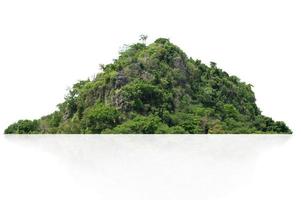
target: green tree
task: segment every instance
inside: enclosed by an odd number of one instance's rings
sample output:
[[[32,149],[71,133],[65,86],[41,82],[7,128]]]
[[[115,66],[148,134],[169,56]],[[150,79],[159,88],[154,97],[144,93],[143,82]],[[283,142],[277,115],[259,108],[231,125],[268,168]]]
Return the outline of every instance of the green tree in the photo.
[[[109,129],[114,127],[120,123],[120,112],[118,111],[113,107],[105,105],[101,103],[96,103],[95,105],[89,108],[84,112],[82,121],[81,122],[81,130],[86,133],[100,133],[105,129],[109,128]]]
[[[127,111],[135,111],[141,114],[145,114],[153,110],[157,110],[161,107],[164,102],[164,95],[162,91],[159,87],[143,81],[136,81],[128,84],[121,89],[121,94],[126,104],[123,105],[123,109]]]
[[[131,120],[129,120],[120,125],[116,127],[111,131],[108,131],[108,133],[118,133],[129,134],[133,133],[138,134],[152,134],[156,133],[157,130],[161,125],[162,127],[162,123],[160,118],[156,116],[146,116],[148,117],[142,116],[138,116]]]
[[[145,43],[148,37],[147,35],[143,34],[141,34],[139,40],[143,42],[144,43]]]
[[[19,134],[34,133],[38,131],[39,129],[39,122],[36,120],[30,121],[32,120],[19,120],[19,121],[11,125],[5,130],[5,134],[10,134],[15,133]]]

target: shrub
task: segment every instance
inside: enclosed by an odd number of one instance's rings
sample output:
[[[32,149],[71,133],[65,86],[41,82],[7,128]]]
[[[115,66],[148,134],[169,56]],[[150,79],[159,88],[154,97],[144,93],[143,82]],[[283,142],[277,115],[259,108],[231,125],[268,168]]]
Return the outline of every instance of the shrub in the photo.
[[[149,117],[142,116],[138,116],[131,120],[129,120],[118,126],[113,129],[112,132],[117,133],[123,133],[128,134],[132,133],[141,134],[152,134],[156,132],[159,126],[162,126],[162,123],[160,118],[156,116],[147,116]]]
[[[83,117],[81,123],[81,128],[84,133],[100,133],[105,129],[110,128],[108,129],[115,127],[118,123],[119,125],[120,117],[120,113],[113,107],[105,105],[101,103],[96,103],[95,105],[89,108],[83,113]]]
[[[19,120],[19,121],[11,125],[5,130],[5,134],[17,133],[18,134],[33,133],[38,131],[39,129],[39,124],[37,120],[32,120],[34,121],[28,120]]]

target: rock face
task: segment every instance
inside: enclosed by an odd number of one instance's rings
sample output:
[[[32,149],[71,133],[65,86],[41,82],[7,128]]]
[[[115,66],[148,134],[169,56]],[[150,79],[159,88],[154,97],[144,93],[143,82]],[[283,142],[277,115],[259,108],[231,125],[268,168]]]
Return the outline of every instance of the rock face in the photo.
[[[128,78],[125,76],[123,71],[119,71],[117,74],[115,83],[114,84],[114,88],[116,88],[116,89],[121,87],[127,84],[128,82]]]
[[[186,67],[184,62],[182,58],[178,57],[177,57],[173,59],[173,65],[174,67],[179,69],[183,74],[187,75],[187,67]]]
[[[225,72],[217,67],[216,63],[212,63],[208,66],[200,61],[189,58],[182,50],[167,39],[160,38],[150,45],[139,43],[131,45],[127,49],[120,53],[119,58],[112,63],[101,67],[103,71],[92,80],[81,81],[75,84],[66,96],[65,101],[58,106],[58,110],[51,114],[34,121],[26,120],[21,120],[11,125],[6,129],[5,133],[171,133],[187,133],[191,134],[224,133],[291,133],[290,129],[282,122],[275,122],[270,118],[262,115],[255,102],[256,100],[250,84],[246,84],[234,76],[230,76]]]

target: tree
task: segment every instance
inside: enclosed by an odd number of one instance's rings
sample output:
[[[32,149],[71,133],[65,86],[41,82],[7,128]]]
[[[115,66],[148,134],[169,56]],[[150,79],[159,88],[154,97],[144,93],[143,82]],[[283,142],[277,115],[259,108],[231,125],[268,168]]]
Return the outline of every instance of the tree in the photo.
[[[236,120],[239,120],[240,116],[240,114],[235,107],[231,104],[224,104],[223,107],[223,115],[224,119],[227,118],[232,118]]]
[[[161,89],[157,86],[156,86],[144,81],[136,81],[128,84],[122,88],[121,93],[123,99],[127,102],[123,107],[124,110],[129,111],[135,111],[141,114],[145,114],[151,111],[157,110],[161,108],[164,102],[164,95]]]
[[[128,134],[132,133],[141,134],[154,134],[160,125],[161,127],[162,123],[160,118],[156,116],[146,116],[148,117],[142,116],[138,116],[134,118],[134,119],[126,121],[126,122],[118,126],[108,133],[121,133]]]
[[[210,64],[211,67],[214,68],[216,67],[217,63],[211,61]]]
[[[32,133],[37,132],[39,129],[39,124],[37,120],[32,120],[34,121],[28,120],[19,120],[19,121],[11,125],[5,130],[5,134],[10,134],[15,133],[19,134]]]
[[[148,37],[147,35],[143,34],[142,33],[139,37],[139,40],[143,42],[144,43],[145,43]]]
[[[101,103],[96,103],[95,105],[89,108],[83,113],[83,117],[81,123],[81,128],[83,132],[88,133],[100,133],[105,129],[109,128],[109,129],[113,128],[120,123],[120,113],[113,107],[105,105]]]

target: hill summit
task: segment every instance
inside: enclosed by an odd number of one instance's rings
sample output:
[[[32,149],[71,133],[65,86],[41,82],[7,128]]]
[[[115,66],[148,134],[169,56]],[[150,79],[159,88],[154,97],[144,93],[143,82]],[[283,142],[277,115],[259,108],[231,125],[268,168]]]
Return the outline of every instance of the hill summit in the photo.
[[[213,62],[208,66],[200,61],[190,58],[178,47],[165,38],[160,38],[151,44],[137,43],[129,46],[120,53],[119,57],[110,64],[101,65],[102,71],[93,78],[75,83],[66,96],[64,102],[58,105],[58,110],[37,120],[21,120],[11,125],[5,130],[5,134],[14,133],[22,134],[27,133],[141,133],[145,134],[164,133],[216,134],[223,133],[291,133],[290,129],[286,126],[284,122],[274,121],[270,118],[262,115],[255,102],[256,101],[251,85],[240,81],[238,77],[230,75],[216,66]]]

